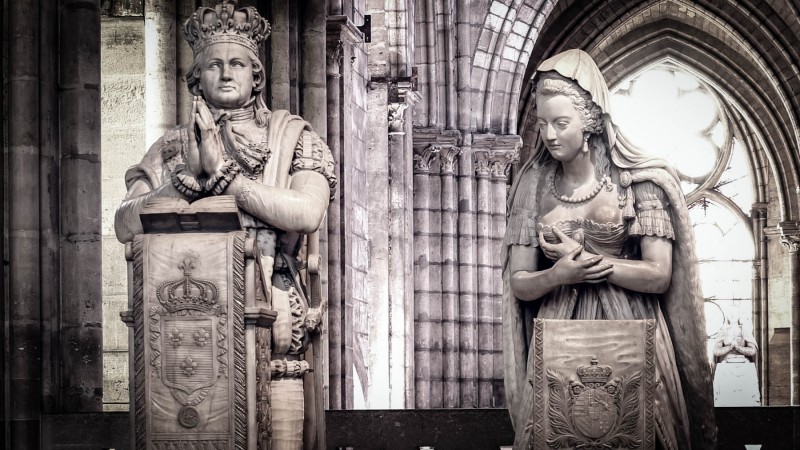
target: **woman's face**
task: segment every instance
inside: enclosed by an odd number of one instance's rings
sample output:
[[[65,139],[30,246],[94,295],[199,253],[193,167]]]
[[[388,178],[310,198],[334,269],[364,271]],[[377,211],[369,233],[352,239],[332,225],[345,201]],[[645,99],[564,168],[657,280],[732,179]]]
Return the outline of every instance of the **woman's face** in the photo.
[[[584,136],[582,118],[570,99],[564,95],[553,95],[549,96],[538,96],[536,101],[537,109],[537,122],[540,135],[553,158],[562,162],[572,161],[576,157],[581,154],[584,143]]]
[[[224,42],[212,44],[206,49],[203,61],[200,64],[200,70],[199,84],[204,98],[212,106],[219,109],[231,109],[243,107],[251,97],[254,84],[253,72],[250,61],[249,52],[245,47],[237,44]]]

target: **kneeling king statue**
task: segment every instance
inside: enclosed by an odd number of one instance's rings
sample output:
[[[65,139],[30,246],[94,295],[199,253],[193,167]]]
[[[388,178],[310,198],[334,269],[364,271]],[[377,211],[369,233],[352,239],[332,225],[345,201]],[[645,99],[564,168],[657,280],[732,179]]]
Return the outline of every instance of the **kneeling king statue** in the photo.
[[[319,338],[319,326],[324,310],[319,290],[318,239],[314,239],[337,183],[331,151],[305,120],[286,111],[269,111],[261,95],[267,83],[257,46],[271,33],[269,23],[252,7],[239,8],[225,0],[214,8],[201,7],[184,23],[185,36],[193,52],[193,62],[186,81],[194,99],[189,123],[171,129],[153,144],[140,163],[126,172],[127,196],[116,212],[115,228],[118,239],[125,244],[129,267],[129,308],[121,316],[133,329],[131,373],[134,448],[295,449],[318,447],[323,433],[321,386],[308,360]],[[321,364],[319,347],[314,361]]]

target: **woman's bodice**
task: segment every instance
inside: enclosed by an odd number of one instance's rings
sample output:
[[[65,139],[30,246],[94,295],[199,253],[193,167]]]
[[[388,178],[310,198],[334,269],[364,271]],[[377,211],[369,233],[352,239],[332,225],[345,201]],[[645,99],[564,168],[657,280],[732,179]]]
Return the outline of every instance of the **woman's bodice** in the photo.
[[[546,241],[553,244],[561,242],[553,232],[553,227],[557,227],[563,232],[583,246],[588,252],[607,256],[620,257],[624,246],[628,238],[627,226],[623,223],[616,224],[612,223],[598,223],[588,219],[576,218],[576,219],[560,221],[550,225],[537,223],[537,232],[541,231]]]

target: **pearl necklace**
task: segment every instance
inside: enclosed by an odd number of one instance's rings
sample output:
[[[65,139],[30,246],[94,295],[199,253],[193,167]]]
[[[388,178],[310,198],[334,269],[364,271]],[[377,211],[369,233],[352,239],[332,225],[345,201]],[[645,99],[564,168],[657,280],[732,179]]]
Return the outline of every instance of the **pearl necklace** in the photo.
[[[550,191],[555,198],[565,203],[570,203],[575,204],[587,202],[597,196],[604,186],[611,188],[609,176],[604,176],[602,180],[596,184],[591,192],[581,197],[576,198],[564,195],[559,192],[556,186],[556,168],[554,167],[552,171],[548,174],[547,181]]]

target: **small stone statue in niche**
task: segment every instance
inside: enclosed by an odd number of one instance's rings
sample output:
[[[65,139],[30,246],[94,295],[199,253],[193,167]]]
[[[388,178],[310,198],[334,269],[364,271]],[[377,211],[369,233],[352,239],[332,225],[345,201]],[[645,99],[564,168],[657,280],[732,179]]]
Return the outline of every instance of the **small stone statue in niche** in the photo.
[[[234,3],[224,0],[214,8],[200,7],[184,24],[185,37],[193,51],[193,63],[187,76],[188,88],[194,96],[190,122],[170,130],[152,146],[139,164],[126,172],[127,196],[116,212],[115,229],[120,242],[129,242],[144,229],[139,215],[147,202],[153,199],[177,199],[189,202],[216,195],[234,196],[244,228],[257,243],[261,265],[261,278],[278,316],[272,334],[272,449],[301,449],[303,444],[303,377],[310,369],[302,357],[310,334],[319,324],[320,312],[309,306],[299,273],[298,255],[304,235],[315,232],[320,226],[337,183],[332,156],[328,147],[303,119],[283,110],[269,111],[261,95],[268,81],[258,54],[258,46],[270,33],[269,23],[252,7],[235,8]]]
[[[714,396],[715,406],[757,406],[761,405],[757,371],[757,358],[758,346],[751,331],[745,329],[740,319],[736,320],[727,319],[713,347]]]
[[[677,175],[665,160],[651,158],[632,146],[616,129],[610,116],[610,96],[604,78],[591,57],[581,50],[569,50],[542,62],[535,74],[537,145],[531,157],[517,173],[509,195],[509,217],[503,250],[504,304],[503,314],[506,397],[515,430],[515,448],[527,448],[533,431],[528,422],[532,412],[531,388],[529,380],[532,319],[625,320],[655,319],[656,428],[658,448],[707,449],[715,447],[716,435],[711,388],[711,374],[706,355],[703,304],[697,276],[692,229]]]

